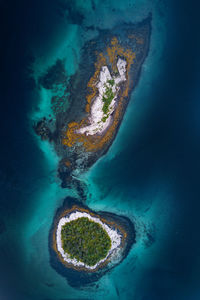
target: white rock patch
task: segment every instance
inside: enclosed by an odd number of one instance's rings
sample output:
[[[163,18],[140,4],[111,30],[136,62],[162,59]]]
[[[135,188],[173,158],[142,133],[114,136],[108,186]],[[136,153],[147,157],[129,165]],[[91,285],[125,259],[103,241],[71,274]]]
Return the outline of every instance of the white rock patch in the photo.
[[[99,81],[96,85],[99,91],[98,95],[95,99],[91,107],[91,113],[89,117],[89,119],[90,125],[83,127],[76,131],[78,133],[89,135],[100,134],[109,126],[111,119],[111,115],[115,109],[116,101],[119,90],[120,89],[118,85],[122,82],[126,80],[126,61],[119,58],[117,62],[117,66],[119,74],[119,75],[115,77],[112,77],[107,66],[103,66],[99,76]],[[112,87],[112,91],[115,95],[109,107],[108,117],[104,123],[101,119],[105,116],[102,109],[104,104],[103,99],[103,95],[105,94],[107,81],[112,79],[114,80],[114,84]]]
[[[112,229],[98,218],[92,216],[85,212],[76,211],[76,212],[71,213],[69,216],[63,217],[60,220],[57,227],[56,236],[57,248],[58,250],[61,254],[65,262],[75,265],[73,266],[84,267],[88,269],[94,269],[108,258],[109,255],[115,255],[116,257],[116,253],[121,249],[119,247],[121,243],[122,236],[117,231]],[[111,247],[107,255],[104,259],[101,260],[93,266],[88,266],[88,265],[76,260],[77,259],[71,259],[69,254],[64,252],[64,250],[62,247],[61,233],[62,227],[63,226],[67,223],[73,220],[75,220],[83,217],[87,217],[88,219],[93,221],[99,224],[105,229],[109,236],[111,240]]]

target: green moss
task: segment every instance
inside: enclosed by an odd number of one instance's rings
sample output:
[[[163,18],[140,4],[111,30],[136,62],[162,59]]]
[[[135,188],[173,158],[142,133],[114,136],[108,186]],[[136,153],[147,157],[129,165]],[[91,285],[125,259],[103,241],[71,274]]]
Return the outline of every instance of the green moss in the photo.
[[[108,115],[107,115],[103,117],[102,120],[103,122],[107,122],[106,121],[108,117]]]
[[[82,217],[67,223],[63,226],[61,232],[62,246],[65,252],[69,254],[71,258],[75,258],[80,261],[90,266],[92,266],[102,259],[105,258],[108,252],[111,247],[111,240],[107,232],[103,229],[101,225],[88,219],[87,217]]]
[[[106,89],[106,90],[104,94],[102,99],[104,103],[102,110],[104,114],[103,119],[102,117],[102,122],[106,122],[106,121],[109,116],[109,107],[111,103],[115,96],[115,93],[113,93],[112,88],[113,87],[115,83],[114,79],[109,79],[111,80],[107,80],[106,84],[104,84],[104,85]]]
[[[104,96],[103,94],[103,99],[102,99],[104,103],[102,110],[103,110],[104,114],[107,114],[109,111],[109,107],[113,99],[114,99],[115,95],[112,90],[112,87],[110,87],[106,86],[106,90]]]
[[[111,79],[107,81],[111,86],[114,86],[115,81],[113,80],[115,79]]]

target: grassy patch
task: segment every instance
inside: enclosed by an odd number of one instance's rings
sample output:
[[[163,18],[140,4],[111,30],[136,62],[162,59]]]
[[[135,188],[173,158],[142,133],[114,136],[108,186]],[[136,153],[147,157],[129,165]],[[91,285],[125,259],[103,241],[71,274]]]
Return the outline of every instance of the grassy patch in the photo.
[[[109,111],[109,107],[111,103],[115,96],[115,95],[112,90],[112,85],[111,83],[113,82],[113,84],[114,86],[114,80],[109,80],[108,79],[108,84],[111,81],[111,82],[109,85],[110,86],[106,85],[106,90],[103,96],[103,99],[102,99],[104,103],[102,110],[103,110],[104,114],[107,114]]]
[[[111,79],[107,81],[111,86],[114,86],[115,81],[113,80],[115,79]]]
[[[111,240],[107,232],[103,229],[101,225],[90,220],[86,217],[82,217],[65,224],[62,228],[61,233],[62,244],[64,251],[68,253],[71,258],[75,258],[80,261],[90,266],[92,266],[102,259],[105,258],[108,252],[111,247]]]
[[[106,121],[108,117],[108,115],[105,115],[102,119],[103,122],[107,122]]]

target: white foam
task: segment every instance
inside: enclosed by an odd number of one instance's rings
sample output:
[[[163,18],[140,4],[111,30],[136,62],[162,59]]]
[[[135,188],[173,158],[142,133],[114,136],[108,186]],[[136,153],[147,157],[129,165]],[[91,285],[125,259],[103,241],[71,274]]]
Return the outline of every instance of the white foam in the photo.
[[[120,251],[120,247],[122,236],[117,231],[112,229],[106,224],[102,222],[99,218],[93,217],[87,213],[85,212],[76,211],[76,212],[71,213],[69,216],[63,217],[60,220],[57,227],[56,237],[57,247],[58,250],[61,254],[65,262],[75,265],[73,266],[84,267],[88,269],[96,269],[98,265],[99,265],[103,262],[111,255],[116,256],[116,253]],[[61,234],[62,228],[65,224],[73,220],[75,220],[83,217],[87,217],[88,219],[93,221],[99,224],[105,229],[109,236],[111,240],[111,247],[107,255],[104,259],[102,259],[97,263],[93,266],[90,266],[82,262],[75,259],[71,259],[69,254],[65,252],[62,246]]]

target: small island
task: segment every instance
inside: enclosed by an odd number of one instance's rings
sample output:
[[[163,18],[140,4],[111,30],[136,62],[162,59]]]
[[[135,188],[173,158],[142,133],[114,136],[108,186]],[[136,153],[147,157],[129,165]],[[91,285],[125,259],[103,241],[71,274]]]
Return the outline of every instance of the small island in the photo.
[[[135,231],[133,223],[128,218],[111,213],[105,212],[99,212],[97,213],[91,210],[85,205],[73,198],[67,197],[62,207],[59,208],[55,216],[51,231],[50,230],[49,242],[52,266],[60,273],[66,277],[69,282],[73,285],[77,283],[77,279],[81,277],[82,284],[86,284],[95,281],[109,270],[121,262],[126,256],[135,240]],[[75,275],[76,280],[72,279]]]
[[[93,270],[99,267],[110,256],[116,251],[119,246],[121,242],[121,235],[117,233],[117,231],[111,228],[105,223],[102,222],[100,218],[94,217],[88,213],[78,210],[65,217],[61,218],[58,224],[56,236],[57,240],[57,249],[61,254],[63,258],[67,263],[72,264],[77,267],[83,267],[89,270]]]

